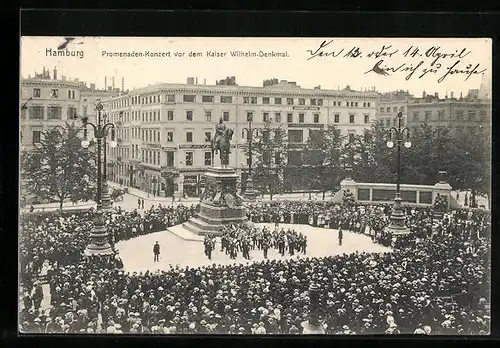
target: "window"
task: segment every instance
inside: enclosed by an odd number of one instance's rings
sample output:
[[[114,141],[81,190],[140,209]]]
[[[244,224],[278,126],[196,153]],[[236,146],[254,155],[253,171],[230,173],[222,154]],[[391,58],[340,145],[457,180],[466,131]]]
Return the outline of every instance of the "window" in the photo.
[[[205,166],[211,166],[212,162],[212,156],[211,152],[205,152],[205,156],[204,154],[205,160]]]
[[[156,164],[156,151],[154,151],[153,154],[153,164]]]
[[[412,117],[413,117],[413,121],[419,121],[419,112],[417,111],[418,112],[413,112]]]
[[[463,119],[463,112],[464,114],[463,110],[460,110],[456,112],[456,120],[458,121],[462,121]]]
[[[281,153],[279,152],[275,152],[274,157],[274,161],[276,165],[280,165],[281,163]]]
[[[349,123],[352,123],[350,124],[354,123],[355,119],[355,115],[351,114],[349,116]]]
[[[211,116],[211,112],[210,110],[206,110],[205,113],[205,118],[207,122],[211,122],[212,118]]]
[[[232,103],[232,96],[222,96],[220,97],[221,103]]]
[[[193,152],[186,152],[186,166],[192,166],[193,164]]]
[[[445,118],[445,110],[439,110],[438,113],[438,120],[444,120]]]
[[[167,113],[167,120],[169,121],[173,121],[174,117],[174,111],[172,110],[168,110]]]
[[[430,111],[425,111],[425,121],[429,121],[431,118],[432,112]]]
[[[224,111],[223,114],[223,121],[227,121],[225,122],[229,121],[229,113],[228,111]]]
[[[383,107],[380,108],[380,113],[384,113],[385,108]]]
[[[386,126],[389,127],[391,126],[391,119],[386,119]]]
[[[186,141],[188,142],[192,142],[193,140],[193,133],[191,132],[187,132],[186,135]]]
[[[303,131],[301,130],[289,130],[288,133],[288,139],[290,143],[303,143]]]
[[[486,119],[486,112],[485,110],[481,110],[480,113],[480,121],[484,122]]]
[[[33,91],[33,97],[36,98],[40,98],[41,96],[41,90],[38,88],[34,88]]]
[[[42,106],[31,106],[29,107],[30,113],[29,111],[30,119],[44,119],[44,107]]]
[[[194,95],[183,95],[183,101],[186,102],[195,102],[196,96]]]
[[[280,105],[282,104],[282,98],[274,98],[275,102],[275,104]]]
[[[292,123],[293,121],[293,115],[292,113],[288,113],[287,116],[287,121],[288,123]]]
[[[170,152],[172,151],[166,153],[166,161],[167,159],[166,163],[168,167],[170,167],[174,166],[174,152]]]
[[[476,115],[475,111],[469,111],[468,113],[468,117],[469,121],[476,121]]]
[[[319,106],[323,106],[323,99],[318,99],[317,102],[318,107]]]
[[[302,113],[300,113],[299,116],[299,123],[304,123],[304,119],[305,115]]]
[[[202,102],[207,103],[213,103],[214,101],[214,96],[202,96]]]
[[[51,98],[58,98],[58,89],[52,89],[51,92]]]
[[[316,103],[316,99],[310,99],[310,105],[314,105],[315,107]]]
[[[40,143],[41,141],[41,131],[35,130],[32,133],[32,142],[35,143]]]
[[[85,117],[87,116],[87,106],[83,106],[82,109],[84,118]]]
[[[205,132],[205,142],[210,142],[212,141],[211,132]]]
[[[193,121],[193,112],[192,110],[188,110],[187,112],[186,110],[186,120],[189,121]]]
[[[251,112],[247,112],[247,122],[252,122],[253,120],[253,113]]]
[[[68,99],[72,99],[71,96],[72,98],[72,93],[71,92],[73,91],[69,90],[68,91]]]
[[[257,104],[257,97],[251,97],[251,104]]]
[[[340,116],[339,114],[335,114],[334,117],[334,123],[339,123],[340,121]]]
[[[269,113],[265,112],[264,114],[263,112],[263,122],[270,122]]]
[[[269,104],[270,102],[270,98],[268,97],[263,97],[262,100],[262,104]]]
[[[287,105],[293,105],[294,103],[294,99],[292,98],[287,98]]]
[[[319,123],[319,114],[314,114],[313,117],[313,122],[315,123]]]
[[[277,112],[275,114],[275,122],[280,123],[281,121],[281,113]]]
[[[61,119],[62,117],[62,108],[59,106],[49,106],[48,109],[48,119]]]
[[[369,115],[364,115],[364,123],[367,124],[369,123]]]
[[[363,107],[366,107],[366,102],[363,102]]]
[[[76,107],[72,107],[70,105],[67,109],[67,119],[69,120],[76,119],[77,117],[77,112]]]
[[[249,104],[250,100],[250,98],[248,97],[243,97],[243,103],[245,104]]]
[[[299,105],[305,105],[305,98],[299,98],[299,99],[298,102],[299,100]]]
[[[397,107],[393,107],[393,112],[396,113],[397,113]]]
[[[21,111],[20,115],[21,119],[26,119],[27,110],[26,108],[22,108],[21,106]]]
[[[168,95],[164,96],[166,97],[166,102],[171,103],[175,102],[175,95]]]
[[[167,132],[167,142],[173,142],[173,132]]]
[[[355,107],[358,107],[358,102],[355,102]]]
[[[386,110],[387,113],[390,113],[390,107],[387,107]]]

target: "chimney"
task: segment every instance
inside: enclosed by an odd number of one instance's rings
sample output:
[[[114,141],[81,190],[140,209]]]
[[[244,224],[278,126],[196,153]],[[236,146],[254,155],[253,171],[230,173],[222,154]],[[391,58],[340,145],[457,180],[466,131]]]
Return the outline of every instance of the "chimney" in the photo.
[[[437,92],[435,92],[434,96],[435,98],[439,98],[439,96]]]
[[[425,98],[426,96],[426,94],[425,89],[422,94],[422,98]]]
[[[114,92],[115,88],[115,78],[113,75],[112,80],[112,89]]]
[[[124,92],[124,77],[122,77],[121,91]]]
[[[454,98],[454,94],[452,90],[450,93],[450,98],[453,99]]]
[[[107,87],[107,76],[105,76],[105,83],[104,90],[105,90],[109,89]]]
[[[56,80],[57,80],[57,71],[56,67],[54,67],[53,74],[53,79]]]
[[[462,99],[463,98],[462,93],[461,91],[460,95],[460,99]]]
[[[192,77],[188,77],[187,80],[187,84],[189,85],[193,85],[194,83],[194,78]]]
[[[196,80],[195,84],[198,84],[198,78],[196,76]]]
[[[66,76],[62,75],[62,77],[61,75],[62,81],[66,81]]]
[[[204,80],[204,85],[206,85],[206,77]]]
[[[90,84],[90,89],[93,90],[95,90],[95,84],[93,83]]]

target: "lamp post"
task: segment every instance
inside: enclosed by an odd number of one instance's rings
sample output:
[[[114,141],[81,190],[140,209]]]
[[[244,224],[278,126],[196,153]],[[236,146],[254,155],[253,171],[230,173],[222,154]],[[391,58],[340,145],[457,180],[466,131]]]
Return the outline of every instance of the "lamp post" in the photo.
[[[324,326],[320,323],[319,318],[319,287],[316,283],[311,283],[309,289],[309,299],[310,299],[308,320],[301,323],[301,325],[303,328],[303,334],[325,334]]]
[[[410,232],[409,228],[405,225],[405,216],[402,209],[400,188],[401,172],[401,146],[402,142],[405,148],[410,148],[411,146],[409,129],[406,127],[402,127],[402,119],[403,115],[400,111],[397,115],[398,121],[398,127],[391,127],[389,130],[389,139],[386,144],[388,148],[393,148],[396,144],[397,150],[397,170],[396,193],[391,214],[391,221],[389,225],[385,230],[393,236],[405,235]]]
[[[251,201],[255,201],[256,194],[253,187],[252,170],[252,148],[254,133],[254,131],[256,136],[261,130],[260,128],[253,128],[252,125],[253,119],[253,115],[254,114],[250,113],[247,115],[248,127],[243,128],[244,132],[245,131],[248,143],[248,151],[249,149],[248,158],[248,173],[245,188],[243,195],[247,200]]]
[[[90,142],[87,138],[87,126],[90,125],[94,130],[94,136],[97,141],[97,184],[96,197],[97,209],[96,214],[93,220],[94,224],[91,234],[91,241],[85,250],[85,255],[89,256],[94,255],[110,255],[114,253],[108,241],[108,235],[106,226],[104,220],[102,206],[102,177],[101,173],[102,167],[101,157],[102,147],[102,142],[108,133],[110,128],[112,139],[110,144],[111,148],[116,146],[114,125],[111,123],[102,124],[101,113],[103,107],[99,100],[96,105],[97,117],[97,124],[89,123],[87,117],[82,118],[84,133],[84,138],[81,143],[82,147],[89,148]]]

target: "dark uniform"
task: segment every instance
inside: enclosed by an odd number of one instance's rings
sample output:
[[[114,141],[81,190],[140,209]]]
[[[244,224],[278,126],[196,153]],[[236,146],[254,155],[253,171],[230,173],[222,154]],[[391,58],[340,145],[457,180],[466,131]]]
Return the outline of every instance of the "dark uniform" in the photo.
[[[154,262],[159,262],[160,249],[160,245],[156,242],[153,248],[154,258]]]

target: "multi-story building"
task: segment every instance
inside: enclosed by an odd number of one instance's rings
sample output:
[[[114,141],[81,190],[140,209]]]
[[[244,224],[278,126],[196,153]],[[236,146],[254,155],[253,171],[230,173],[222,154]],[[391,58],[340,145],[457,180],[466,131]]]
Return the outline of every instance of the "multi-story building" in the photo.
[[[76,116],[81,116],[88,115],[91,121],[95,121],[95,102],[99,99],[106,100],[104,99],[120,95],[119,90],[110,90],[106,91],[96,89],[94,83],[87,87],[85,83],[75,79],[71,80],[63,76],[58,80],[57,69],[54,68],[52,78],[49,71],[43,68],[43,72],[32,77],[30,76],[21,80],[20,117],[21,145],[28,150],[32,147],[34,143],[40,142],[42,132],[51,127],[62,125],[68,121],[74,120]]]
[[[342,90],[305,89],[292,82],[285,81],[268,83],[263,87],[238,86],[234,83],[212,85],[196,84],[194,78],[188,78],[187,84],[158,84],[135,90],[107,101],[105,108],[109,110],[113,120],[122,124],[118,129],[118,147],[110,150],[112,162],[115,168],[113,177],[116,181],[150,191],[161,191],[163,195],[197,195],[202,175],[212,163],[210,146],[215,124],[220,118],[235,131],[229,163],[240,174],[246,170],[248,164],[244,149],[246,142],[242,129],[248,126],[248,117],[252,115],[254,127],[263,127],[266,122],[282,127],[288,135],[288,142],[295,145],[304,144],[310,132],[328,125],[336,125],[346,134],[362,134],[375,120],[377,108],[377,93],[373,91],[367,92],[353,91],[348,86]],[[300,165],[300,145],[296,151],[289,151],[288,161]]]
[[[403,115],[402,121],[403,125],[407,124],[407,120],[408,102],[412,97],[407,91],[399,90],[399,91],[384,93],[380,93],[379,96],[378,104],[377,121],[379,121],[381,125],[388,128],[393,126],[397,126],[397,114],[401,111]]]
[[[491,100],[479,98],[479,90],[472,90],[464,97],[455,98],[452,92],[450,97],[440,98],[438,94],[430,95],[423,94],[422,98],[415,98],[411,99],[408,105],[408,126],[413,133],[421,124],[425,123],[434,129],[437,135],[441,134],[445,129],[458,138],[468,135],[474,135],[478,128],[482,128],[491,129]]]

